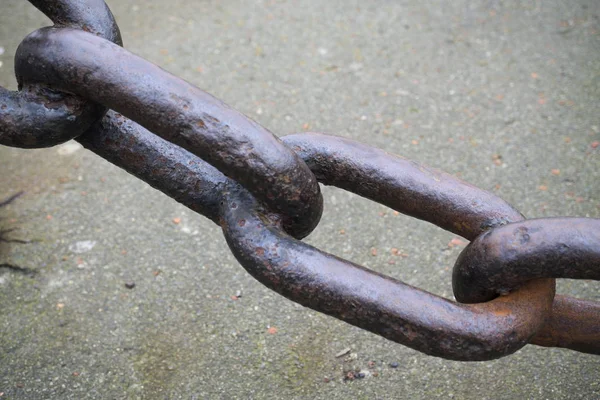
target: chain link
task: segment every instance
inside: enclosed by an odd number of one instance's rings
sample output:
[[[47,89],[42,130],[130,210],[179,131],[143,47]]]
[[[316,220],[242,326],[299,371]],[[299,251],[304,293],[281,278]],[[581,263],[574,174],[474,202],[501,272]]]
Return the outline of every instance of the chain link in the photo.
[[[511,354],[529,343],[600,354],[600,303],[555,295],[555,278],[600,279],[600,220],[588,218],[527,219],[499,197],[441,172],[354,141],[316,133],[297,134],[278,139],[271,132],[201,90],[120,47],[122,41],[113,17],[103,0],[29,0],[55,23],[54,27],[43,28],[29,35],[20,45],[14,61],[20,91],[12,92],[0,88],[0,145],[30,148],[51,146],[74,138],[92,151],[221,226],[230,249],[243,267],[261,283],[291,300],[430,355],[457,360],[488,360]],[[472,241],[459,256],[452,277],[457,304],[319,250],[300,241],[317,226],[322,212],[322,200],[318,182],[348,190],[411,216],[427,221]]]
[[[132,119],[159,136],[191,152],[242,184],[257,197],[281,214],[287,231],[295,237],[301,238],[309,234],[318,223],[322,212],[322,198],[317,181],[308,167],[272,133],[207,93],[118,46],[81,30],[66,28],[43,28],[29,35],[19,46],[15,59],[15,68],[18,74],[30,80],[44,82],[102,104]]]
[[[17,69],[16,74],[20,91],[8,91],[0,86],[0,144],[24,148],[35,148],[48,147],[65,142],[80,135],[103,116],[106,111],[105,107],[69,93],[57,90],[46,82],[38,80],[34,81],[24,78]],[[111,12],[103,0],[74,1],[70,0],[30,0],[32,4],[50,18],[57,28],[69,27],[83,30],[120,45],[122,41],[119,29]]]

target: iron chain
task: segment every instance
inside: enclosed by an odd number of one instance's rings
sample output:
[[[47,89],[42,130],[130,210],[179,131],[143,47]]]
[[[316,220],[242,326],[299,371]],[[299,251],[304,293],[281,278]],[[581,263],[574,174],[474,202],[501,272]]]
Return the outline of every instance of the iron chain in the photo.
[[[585,218],[525,219],[517,210],[495,195],[461,181],[455,177],[348,139],[316,133],[306,133],[277,138],[271,132],[203,91],[122,48],[121,37],[113,16],[103,0],[28,0],[54,22],[55,26],[40,29],[27,36],[17,50],[14,63],[20,91],[12,92],[0,87],[0,144],[25,148],[49,147],[71,139],[220,225],[230,248],[241,265],[261,283],[289,299],[425,353],[454,360],[488,360],[511,354],[529,343],[600,354],[600,303],[555,295],[555,278],[600,280],[600,219]],[[318,182],[342,188],[414,217],[425,220],[472,241],[459,256],[452,275],[457,304],[319,250],[300,241],[317,226],[323,209]]]

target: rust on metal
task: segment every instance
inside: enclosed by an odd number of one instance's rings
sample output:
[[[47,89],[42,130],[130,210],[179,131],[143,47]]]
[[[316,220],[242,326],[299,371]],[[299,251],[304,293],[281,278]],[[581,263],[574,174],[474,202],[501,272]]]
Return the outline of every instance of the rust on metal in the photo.
[[[508,203],[494,195],[465,182],[449,174],[388,153],[382,150],[340,137],[316,133],[304,133],[282,137],[283,141],[303,158],[321,183],[341,188],[386,205],[400,212],[429,222],[471,240],[481,233],[492,227],[523,220],[523,216]]]
[[[142,180],[193,210],[218,223],[222,188],[228,179],[214,167],[187,151],[153,134],[138,124],[113,111],[109,111],[103,119],[97,123],[88,131],[76,139],[87,149]]]
[[[228,243],[241,264],[262,283],[293,301],[340,319],[431,355],[460,360],[480,360],[497,358],[512,353],[525,345],[543,324],[550,312],[554,285],[552,279],[534,282],[512,294],[481,305],[457,304],[318,250],[286,235],[277,216],[267,212],[244,189],[199,158],[156,136],[123,116],[109,111],[106,117],[78,140],[88,148],[217,223],[222,224]],[[319,160],[321,168],[314,167],[318,178],[329,185],[336,179],[331,171],[346,177],[346,189],[359,188],[377,179],[370,175],[368,180],[361,176],[361,171],[372,171],[370,167],[386,160],[396,167],[405,163],[407,179],[398,181],[386,190],[387,195],[382,203],[387,205],[402,192],[407,190],[414,194],[431,188],[419,189],[431,173],[430,169],[347,139],[316,134],[299,134],[282,138],[312,166]],[[463,200],[492,196],[449,175],[440,175],[432,181],[437,183],[442,176],[450,188],[455,184],[456,193],[464,185]],[[501,220],[523,218],[506,203],[495,197],[496,206],[508,212]],[[482,210],[473,210],[466,218],[479,225],[489,219]],[[365,155],[365,164],[345,163],[343,158],[352,152]],[[402,211],[410,209],[401,202],[395,207]],[[332,169],[331,165],[345,165],[344,171]],[[453,204],[441,204],[439,209],[450,209]],[[457,194],[451,202],[456,203],[461,199]],[[387,180],[382,175],[380,182],[384,186]],[[423,203],[423,208],[433,206]]]
[[[276,223],[252,208],[249,199],[234,192],[226,203],[227,208],[222,224],[229,246],[238,260],[248,272],[263,284],[291,300],[427,354],[454,360],[473,361],[495,359],[515,352],[528,343],[530,339],[541,327],[550,311],[554,292],[554,281],[550,279],[535,281],[506,297],[478,305],[459,304],[439,297],[321,251],[286,235]]]
[[[107,108],[90,101],[58,90],[45,82],[27,79],[16,72],[20,91],[10,91],[0,86],[0,144],[14,147],[31,148],[48,147],[65,142],[81,134],[102,117]],[[112,14],[103,0],[74,1],[70,0],[29,0],[32,4],[49,17],[58,29],[67,27],[83,29],[119,45],[122,43],[120,32]]]
[[[113,16],[103,0],[29,0],[52,20],[55,26],[34,31],[21,44],[14,59],[19,91],[12,92],[0,87],[0,144],[28,148],[51,146],[74,138],[92,151],[221,226],[229,247],[242,266],[261,283],[291,300],[430,355],[462,361],[490,360],[511,354],[529,343],[600,354],[600,303],[555,295],[555,278],[600,279],[600,219],[568,218],[529,220],[503,200],[453,176],[351,140],[315,133],[297,134],[278,139],[270,131],[205,92],[120,47],[121,37]],[[322,214],[322,199],[318,183],[337,186],[472,240],[458,258],[453,274],[453,284],[458,304],[324,252],[300,241],[316,227]]]
[[[253,198],[233,186],[225,196],[222,209],[222,226],[230,248],[242,266],[261,283],[294,301],[428,354],[455,360],[488,360],[511,354],[524,346],[543,324],[550,312],[554,291],[554,279],[544,279],[532,282],[515,292],[491,302],[474,305],[458,304],[410,286],[319,250],[287,236],[278,225],[278,220],[267,213]],[[300,134],[282,139],[302,156],[320,181],[331,184],[342,181],[344,189],[360,192],[367,186],[369,197],[398,211],[420,215],[429,211],[428,220],[439,225],[448,225],[447,217],[474,224],[467,228],[453,228],[471,238],[495,221],[505,222],[524,218],[509,205],[498,198],[494,198],[495,210],[468,206],[494,196],[446,174],[437,173],[426,167],[394,157],[384,152],[350,140],[316,134]],[[397,201],[406,193],[420,199],[420,203]],[[437,196],[432,196],[432,181],[436,184]],[[391,166],[388,170],[375,168],[384,164]],[[437,209],[441,220],[435,219]],[[347,158],[356,153],[356,159]]]
[[[600,219],[582,218],[542,218],[513,223],[492,229],[479,236],[462,251],[458,258],[453,271],[453,286],[455,297],[460,301],[466,303],[478,303],[487,301],[508,293],[529,281],[542,277],[600,280]],[[569,348],[575,350],[600,354],[600,303],[581,300],[566,296],[556,296],[551,314],[547,322],[531,343],[539,345]]]
[[[15,66],[17,73],[31,80],[44,82],[100,103],[130,118],[154,133],[200,157],[243,185],[282,216],[287,232],[300,239],[309,234],[319,222],[322,211],[322,197],[316,179],[304,162],[268,130],[209,94],[147,61],[108,41],[78,29],[59,28],[43,28],[27,36],[16,51]]]
[[[557,347],[566,348],[582,352],[596,354],[600,354],[600,311],[600,303],[572,298],[566,296],[556,295],[554,301],[550,318],[531,341],[532,344],[548,347]]]
[[[488,301],[499,295],[507,293],[529,280],[543,277],[600,280],[600,219],[584,218],[542,218],[513,223],[490,230],[479,236],[464,249],[457,260],[453,272],[453,285],[455,297],[462,302],[474,303]]]

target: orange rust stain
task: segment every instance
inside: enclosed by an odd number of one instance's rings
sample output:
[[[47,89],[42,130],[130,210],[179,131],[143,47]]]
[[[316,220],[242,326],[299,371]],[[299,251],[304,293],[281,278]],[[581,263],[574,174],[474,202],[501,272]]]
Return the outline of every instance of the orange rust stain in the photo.
[[[493,313],[495,316],[502,317],[506,317],[510,315],[511,313],[512,312],[508,309],[497,309],[499,310],[494,310]]]
[[[219,122],[221,121],[216,118],[210,115],[205,115],[205,118],[212,122],[214,124],[216,124],[221,123]]]

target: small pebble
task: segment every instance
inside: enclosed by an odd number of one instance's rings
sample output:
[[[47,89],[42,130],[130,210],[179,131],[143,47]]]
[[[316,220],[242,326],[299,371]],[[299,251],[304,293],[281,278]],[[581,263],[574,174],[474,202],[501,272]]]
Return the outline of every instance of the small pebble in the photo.
[[[344,349],[336,354],[335,357],[338,358],[343,356],[351,352],[351,348],[348,347]]]
[[[124,287],[128,289],[132,289],[137,285],[133,282],[126,282],[124,286],[126,286]]]
[[[390,362],[390,367],[393,368],[398,368],[399,364],[398,362],[392,362],[391,364]]]

